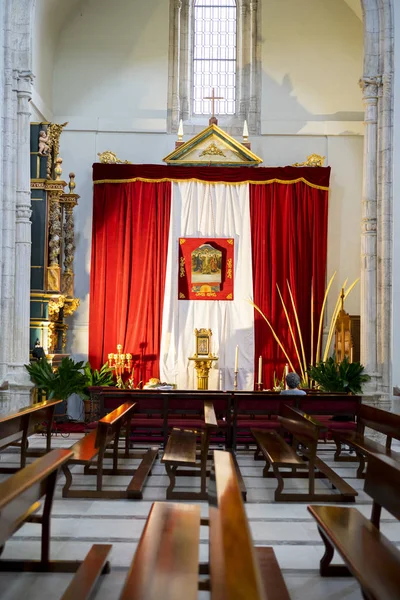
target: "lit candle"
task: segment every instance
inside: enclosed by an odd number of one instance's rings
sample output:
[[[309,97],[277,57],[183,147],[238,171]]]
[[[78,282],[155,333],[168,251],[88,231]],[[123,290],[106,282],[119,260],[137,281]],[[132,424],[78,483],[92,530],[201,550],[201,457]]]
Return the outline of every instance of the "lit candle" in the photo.
[[[239,347],[240,346],[236,345],[235,360],[235,369],[234,367],[235,372],[238,372],[238,365],[239,351]]]
[[[248,129],[247,122],[245,119],[243,127],[243,138],[246,139],[248,138],[249,134]]]
[[[262,382],[262,356],[259,356],[258,369],[258,384],[261,384]]]
[[[179,125],[178,132],[178,140],[182,140],[183,134],[183,121],[181,118]]]

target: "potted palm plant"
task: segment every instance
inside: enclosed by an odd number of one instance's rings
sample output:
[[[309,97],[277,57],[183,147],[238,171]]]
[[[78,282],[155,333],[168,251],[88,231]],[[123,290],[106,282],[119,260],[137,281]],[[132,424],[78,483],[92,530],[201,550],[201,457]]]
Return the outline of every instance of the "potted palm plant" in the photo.
[[[364,372],[364,366],[359,362],[350,362],[347,356],[339,364],[332,356],[325,361],[321,361],[314,366],[310,366],[307,372],[311,380],[315,381],[318,386],[322,391],[329,392],[344,392],[350,394],[358,394],[362,393],[362,385],[370,380],[370,376]]]
[[[38,389],[44,391],[48,400],[55,399],[64,400],[64,407],[61,413],[66,414],[66,402],[69,396],[75,393],[78,394],[81,398],[85,398],[86,377],[83,371],[84,361],[76,362],[67,356],[63,358],[58,368],[54,369],[44,356],[38,361],[25,365],[33,383],[35,383]]]

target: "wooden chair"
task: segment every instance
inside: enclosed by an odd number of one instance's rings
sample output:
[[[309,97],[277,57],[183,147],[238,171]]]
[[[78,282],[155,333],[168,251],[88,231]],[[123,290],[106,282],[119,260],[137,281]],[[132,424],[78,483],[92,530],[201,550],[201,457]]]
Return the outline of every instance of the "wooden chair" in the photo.
[[[166,495],[166,499],[208,499],[207,488],[207,462],[210,439],[210,435],[218,426],[213,404],[210,400],[204,400],[204,430],[200,432],[196,430],[189,430],[173,429],[168,441],[164,454],[161,461],[165,466],[170,482]],[[174,490],[177,476],[195,476],[200,473],[201,480],[200,492],[178,491]],[[197,437],[201,435],[201,446],[199,460],[197,454]],[[186,467],[185,470],[178,471],[178,467]],[[188,467],[194,467],[189,470]]]
[[[35,432],[35,426],[44,423],[46,424],[46,452],[51,451],[51,437],[54,414],[56,406],[63,402],[60,400],[54,400],[52,401],[45,401],[26,407],[15,413],[0,415],[0,450],[5,448],[12,444],[19,443],[21,448],[20,463],[20,467],[0,467],[0,473],[14,473],[20,469],[25,467],[27,456],[37,456],[43,454],[43,450],[37,451],[28,451],[28,437]]]
[[[320,575],[325,576],[354,576],[360,584],[363,596],[367,600],[393,600],[400,597],[400,551],[379,532],[381,509],[384,508],[400,520],[400,466],[398,462],[386,456],[377,457],[370,454],[367,468],[364,491],[373,498],[372,511],[370,521],[355,508],[309,505],[308,510],[317,521],[318,529],[325,546],[325,553],[320,562]],[[331,564],[335,548],[345,562],[345,566]]]
[[[26,467],[0,484],[0,556],[7,541],[26,522],[41,524],[41,555],[40,560],[14,560],[0,559],[0,571],[23,571],[77,573],[63,596],[63,600],[87,599],[101,573],[109,573],[109,564],[107,558],[112,546],[108,544],[104,545],[94,544],[84,561],[56,561],[50,560],[50,522],[52,505],[57,476],[60,467],[73,456],[71,450],[55,449]],[[37,514],[40,507],[42,498],[44,498],[43,514]]]
[[[84,437],[70,448],[74,456],[62,467],[66,480],[62,493],[63,497],[84,498],[100,498],[117,499],[124,498],[139,499],[143,497],[143,487],[158,454],[158,448],[151,448],[144,454],[129,453],[129,436],[131,419],[136,405],[130,402],[122,405],[101,419],[98,423],[97,429]],[[84,473],[96,475],[97,481],[95,490],[71,490],[72,480],[72,474],[70,470],[70,465],[85,465]],[[142,461],[137,470],[117,468],[119,455],[118,447],[121,430],[124,425],[126,429],[125,444],[125,451],[123,455],[126,458],[141,458]],[[117,475],[132,475],[133,477],[126,490],[103,490],[103,476],[108,474]],[[113,443],[112,459],[114,464],[111,469],[104,468],[103,464],[106,453],[106,447]],[[97,458],[96,467],[92,464]]]
[[[400,454],[394,452],[391,448],[392,438],[400,440],[400,415],[379,409],[365,404],[360,404],[358,412],[357,427],[357,431],[341,432],[337,432],[333,434],[337,449],[335,455],[335,460],[344,460],[341,455],[343,443],[355,450],[356,458],[350,456],[345,458],[349,461],[353,461],[358,458],[359,464],[356,477],[360,478],[364,477],[365,462],[371,455],[388,456],[400,461]],[[386,436],[385,446],[365,436],[365,430],[366,426]]]
[[[318,441],[325,426],[299,409],[288,406],[283,406],[281,411],[282,415],[278,417],[282,428],[292,436],[293,440],[291,447],[277,431],[264,431],[256,429],[251,430],[257,445],[256,453],[261,452],[267,462],[263,472],[264,477],[270,477],[269,470],[271,466],[278,483],[275,493],[275,501],[293,501],[293,502],[318,500],[326,502],[353,502],[358,493],[317,456]],[[308,478],[308,493],[283,493],[284,481],[286,477],[295,478]],[[339,494],[315,492],[315,478],[316,478],[328,478],[334,488],[338,488]],[[280,471],[287,467],[290,471]]]

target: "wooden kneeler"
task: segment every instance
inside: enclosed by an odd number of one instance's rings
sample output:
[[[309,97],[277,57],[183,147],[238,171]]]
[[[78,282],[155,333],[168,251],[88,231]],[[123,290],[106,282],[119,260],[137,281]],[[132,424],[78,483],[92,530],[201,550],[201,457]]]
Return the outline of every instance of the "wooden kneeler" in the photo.
[[[63,497],[81,498],[138,499],[143,498],[143,488],[148,476],[151,475],[151,469],[158,455],[158,447],[148,449],[146,453],[129,453],[129,436],[131,420],[135,407],[134,403],[125,403],[107,415],[98,422],[97,429],[84,437],[70,448],[73,454],[72,458],[62,467],[66,480],[62,493]],[[70,489],[73,481],[73,477],[69,465],[84,464],[84,474],[96,475],[96,490],[83,489],[79,490]],[[118,461],[119,455],[118,447],[121,430],[124,425],[126,430],[124,458],[141,458],[142,460],[137,470],[130,468],[118,468]],[[103,490],[103,475],[133,476],[126,490]],[[112,457],[113,461],[112,469],[103,467],[107,447],[113,443]],[[93,463],[97,457],[97,463]]]
[[[3,551],[7,541],[26,522],[41,524],[41,555],[40,560],[26,560],[0,559],[0,571],[23,572],[21,571],[64,573],[77,573],[64,595],[64,600],[87,599],[101,574],[109,572],[109,564],[107,558],[112,546],[108,544],[94,544],[86,557],[84,561],[62,560],[56,561],[50,560],[50,525],[51,511],[58,472],[60,467],[71,458],[72,454],[71,450],[55,449],[9,478],[0,484],[0,556]],[[43,511],[41,515],[36,514],[41,506],[41,500],[45,496]]]

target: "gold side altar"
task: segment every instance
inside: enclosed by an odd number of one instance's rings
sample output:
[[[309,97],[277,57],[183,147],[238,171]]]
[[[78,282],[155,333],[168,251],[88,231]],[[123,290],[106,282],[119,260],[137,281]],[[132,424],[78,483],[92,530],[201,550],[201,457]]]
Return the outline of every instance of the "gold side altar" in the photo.
[[[218,360],[218,357],[211,353],[211,341],[212,331],[209,329],[201,329],[199,330],[195,329],[194,332],[196,340],[196,350],[193,356],[188,359],[193,360],[197,375],[197,389],[202,390],[208,390],[209,371],[213,362]]]

